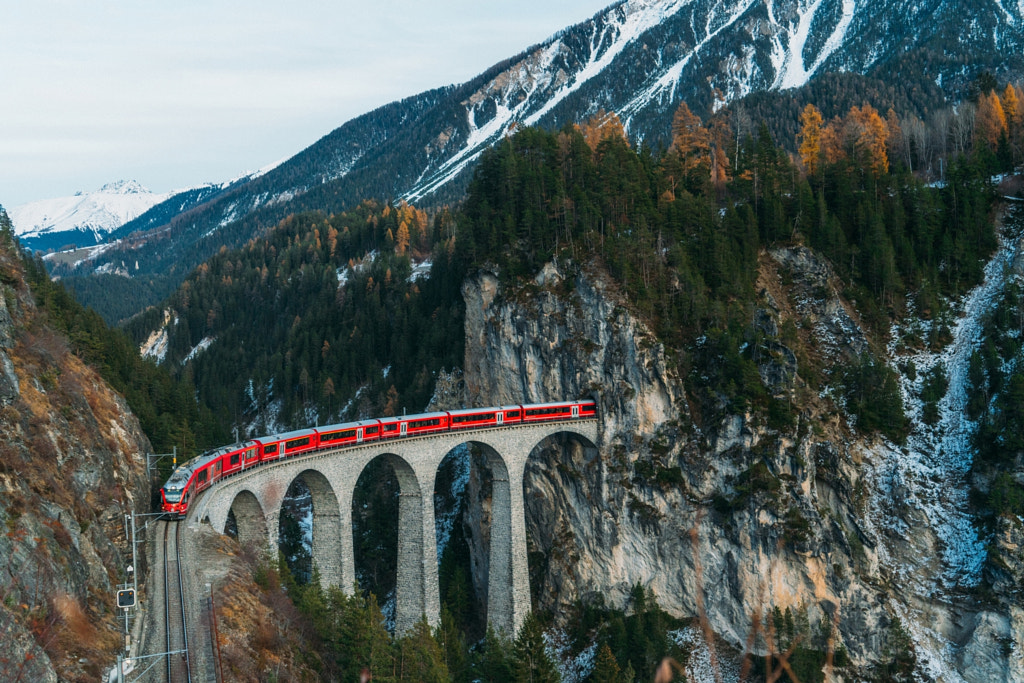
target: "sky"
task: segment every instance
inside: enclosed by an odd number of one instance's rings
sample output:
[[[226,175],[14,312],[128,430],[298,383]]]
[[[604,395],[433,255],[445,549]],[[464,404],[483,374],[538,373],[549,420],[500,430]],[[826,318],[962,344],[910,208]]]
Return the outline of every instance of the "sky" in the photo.
[[[231,179],[290,157],[346,121],[383,104],[436,87],[466,81],[496,63],[601,10],[613,0],[489,0],[277,0],[173,0],[0,0],[0,204],[7,207],[92,190],[119,179],[135,179],[156,193]]]

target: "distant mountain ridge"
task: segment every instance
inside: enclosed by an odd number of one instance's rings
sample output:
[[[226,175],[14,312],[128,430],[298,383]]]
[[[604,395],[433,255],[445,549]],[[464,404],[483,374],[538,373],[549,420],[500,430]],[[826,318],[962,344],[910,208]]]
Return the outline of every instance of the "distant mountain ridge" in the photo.
[[[209,196],[157,206],[150,220],[125,228],[120,245],[60,276],[83,276],[109,262],[139,259],[140,269],[131,275],[150,279],[154,291],[168,292],[191,270],[223,245],[237,246],[290,213],[311,209],[340,211],[368,197],[399,199],[437,205],[459,200],[478,156],[519,124],[553,128],[586,119],[600,109],[618,112],[632,138],[657,146],[665,141],[673,112],[684,99],[701,116],[747,95],[803,86],[824,74],[842,72],[872,76],[901,91],[924,85],[937,92],[960,94],[979,71],[989,70],[1003,80],[1024,74],[1024,1],[982,0],[969,5],[943,0],[624,0],[460,85],[435,89],[395,102],[351,120],[269,172]]]
[[[112,231],[170,197],[172,193],[154,194],[135,180],[121,180],[103,185],[99,190],[87,193],[79,192],[72,196],[31,202],[11,209],[9,213],[15,232],[23,246],[36,250],[56,249],[72,244],[82,248],[103,242]]]

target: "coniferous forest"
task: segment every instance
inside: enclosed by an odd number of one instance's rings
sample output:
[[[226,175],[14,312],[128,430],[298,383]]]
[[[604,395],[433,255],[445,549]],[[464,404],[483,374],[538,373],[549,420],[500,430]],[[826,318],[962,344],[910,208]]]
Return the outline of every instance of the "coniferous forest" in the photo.
[[[99,367],[129,401],[156,446],[175,445],[190,455],[223,442],[233,427],[244,437],[273,429],[422,410],[431,398],[438,373],[463,363],[463,280],[479,267],[495,271],[510,291],[529,291],[535,272],[553,259],[566,268],[607,272],[639,316],[656,332],[695,398],[695,418],[710,423],[727,412],[749,410],[782,427],[795,421],[797,405],[770,394],[759,377],[755,355],[763,340],[752,320],[760,255],[777,246],[805,245],[829,260],[869,333],[873,347],[835,377],[810,364],[802,373],[815,392],[833,387],[861,430],[901,441],[908,426],[892,370],[879,357],[891,323],[909,314],[939,320],[951,301],[981,282],[983,263],[998,245],[992,219],[998,200],[990,178],[1022,162],[1024,135],[1019,89],[978,89],[973,104],[923,120],[862,104],[828,120],[810,103],[802,107],[793,140],[774,140],[767,125],[741,121],[738,110],[725,108],[705,123],[683,103],[673,119],[671,144],[662,150],[630,144],[616,115],[599,112],[593,119],[552,132],[530,128],[514,131],[482,157],[462,204],[426,212],[407,204],[367,200],[342,213],[297,213],[239,249],[225,249],[198,267],[169,299],[131,319],[124,333],[107,329],[97,315],[81,307],[33,261],[29,270],[40,304],[70,337],[78,354]],[[544,616],[531,617],[515,637],[488,632],[470,648],[462,581],[442,575],[443,622],[434,634],[426,626],[397,640],[386,634],[375,597],[321,590],[286,561],[260,563],[259,580],[267,591],[286,587],[309,634],[311,666],[329,677],[367,661],[375,680],[558,680],[540,637]],[[677,624],[638,586],[629,612],[579,605],[580,639],[596,634],[600,651],[592,680],[649,680],[669,647],[660,635]],[[1020,351],[1011,320],[992,319],[984,348],[971,361],[977,416],[991,406],[978,437],[983,461],[997,463],[1005,445],[1022,448],[1013,427],[1024,413],[1022,374],[997,367],[996,358]],[[779,613],[780,633],[789,633],[785,647],[804,639],[805,680],[812,680],[824,648],[816,632]],[[1020,486],[1005,477],[983,505],[998,513],[1024,510]],[[165,332],[164,363],[139,359],[131,344],[151,346]],[[1011,289],[1009,312],[1019,313],[1021,293]],[[394,558],[380,557],[381,574],[393,573]]]

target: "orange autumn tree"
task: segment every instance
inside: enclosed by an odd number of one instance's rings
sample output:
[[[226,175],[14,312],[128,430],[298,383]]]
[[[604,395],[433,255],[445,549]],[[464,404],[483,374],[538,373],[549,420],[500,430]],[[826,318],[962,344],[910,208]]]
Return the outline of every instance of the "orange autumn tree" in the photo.
[[[628,145],[628,139],[622,121],[615,112],[607,112],[601,108],[595,115],[582,124],[577,124],[576,128],[580,131],[589,147],[595,152],[600,142],[611,137],[621,138]]]
[[[673,117],[672,130],[672,143],[669,150],[678,154],[682,164],[684,175],[691,177],[699,172],[709,178],[710,168],[710,135],[699,117],[692,112],[686,103],[682,102]]]
[[[887,147],[889,132],[885,121],[875,109],[869,103],[860,108],[852,106],[846,120],[847,137],[852,143],[854,154],[864,167],[868,167],[876,178],[888,172],[889,166]]]
[[[710,156],[711,180],[717,191],[721,194],[724,190],[725,185],[731,176],[728,149],[733,133],[727,116],[718,115],[711,121],[709,133],[711,158]]]
[[[975,124],[975,144],[985,144],[990,150],[994,151],[998,148],[1000,137],[1008,132],[1006,115],[999,97],[993,90],[992,92],[979,96]]]
[[[801,130],[797,137],[798,146],[800,158],[809,176],[816,177],[820,168],[820,162],[822,154],[823,119],[819,110],[812,104],[807,104],[800,116],[801,122]]]
[[[1008,84],[1001,98],[1002,105],[1007,122],[1008,136],[1013,156],[1014,164],[1024,160],[1024,91],[1019,87]]]

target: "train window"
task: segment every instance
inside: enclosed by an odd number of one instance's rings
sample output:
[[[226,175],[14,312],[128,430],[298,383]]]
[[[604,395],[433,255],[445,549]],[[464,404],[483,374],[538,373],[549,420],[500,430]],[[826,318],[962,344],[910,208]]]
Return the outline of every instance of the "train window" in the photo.
[[[506,419],[510,419],[517,418],[521,415],[520,414],[518,410],[514,411],[509,411],[506,415]]]
[[[524,412],[526,416],[536,416],[558,414],[563,414],[567,409],[563,407],[549,407],[547,408],[542,408],[528,409]]]
[[[310,437],[301,437],[303,438],[294,439],[286,442],[285,445],[286,451],[308,445],[310,442]]]
[[[198,473],[197,478],[197,482],[201,484],[206,482],[208,477],[207,470],[204,469]]]
[[[240,455],[238,454],[233,454],[230,458],[230,464],[231,466],[238,465],[240,461]]]
[[[365,430],[365,434],[368,435],[377,434],[379,430],[380,429],[376,426],[372,426],[374,427],[367,427]]]
[[[491,421],[495,419],[495,413],[486,413],[484,414],[457,415],[452,418],[452,423],[460,423],[482,421]]]
[[[256,449],[252,448],[251,448],[246,451],[246,456],[245,456],[247,460],[250,460],[256,457]]]
[[[389,424],[383,426],[383,432],[393,432],[398,430],[398,423],[393,423]]]
[[[265,446],[263,450],[264,455],[269,455],[278,453],[278,445],[277,443]]]
[[[321,434],[320,439],[321,442],[328,442],[347,438],[351,438],[355,436],[355,429],[346,430],[325,434]],[[288,447],[292,447],[290,441]]]
[[[409,423],[409,428],[415,429],[433,426],[436,426],[440,424],[440,418],[434,418],[433,419],[429,419],[413,421]]]

